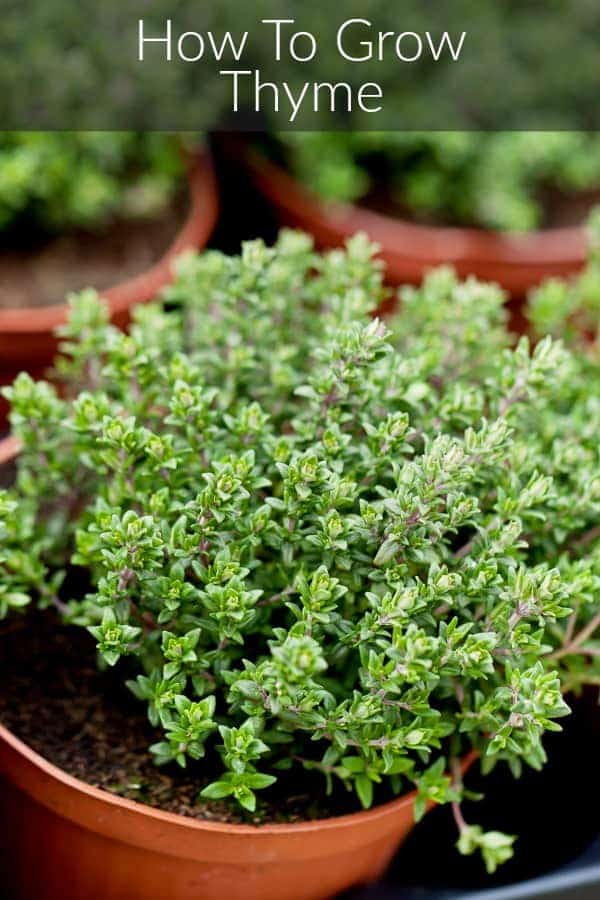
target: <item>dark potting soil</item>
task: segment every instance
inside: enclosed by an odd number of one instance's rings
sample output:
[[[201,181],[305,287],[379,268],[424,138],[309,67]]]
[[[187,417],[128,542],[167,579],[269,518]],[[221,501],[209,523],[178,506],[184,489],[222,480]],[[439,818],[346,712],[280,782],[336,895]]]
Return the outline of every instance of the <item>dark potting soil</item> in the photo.
[[[63,303],[68,293],[90,287],[102,290],[116,285],[145,271],[160,259],[174,239],[184,219],[186,204],[182,198],[178,198],[153,219],[129,221],[118,220],[97,232],[78,230],[35,241],[33,246],[27,244],[21,239],[11,246],[0,249],[0,309],[40,307]]]
[[[326,797],[323,777],[316,774],[294,776],[281,772],[276,787],[260,792],[256,814],[245,813],[235,802],[198,800],[198,793],[208,782],[218,777],[218,759],[208,757],[183,769],[177,766],[157,767],[148,751],[149,746],[162,738],[161,731],[149,725],[144,705],[135,699],[124,685],[126,665],[102,672],[96,666],[95,642],[84,629],[61,625],[53,613],[34,611],[23,617],[5,621],[0,629],[0,721],[39,754],[69,774],[104,790],[170,812],[205,820],[257,824],[284,822],[291,823],[355,811],[358,807],[352,795],[345,791],[330,798]]]

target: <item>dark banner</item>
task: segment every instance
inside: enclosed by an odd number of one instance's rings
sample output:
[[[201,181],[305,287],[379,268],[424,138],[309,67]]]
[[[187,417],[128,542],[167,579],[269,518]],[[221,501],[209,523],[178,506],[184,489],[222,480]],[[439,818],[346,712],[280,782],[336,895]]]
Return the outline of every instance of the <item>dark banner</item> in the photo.
[[[221,128],[450,130],[455,129],[596,129],[600,127],[600,4],[595,0],[495,0],[443,0],[341,0],[332,4],[319,0],[223,0],[212,2],[137,0],[0,0],[0,120],[4,129],[136,129],[203,130]]]

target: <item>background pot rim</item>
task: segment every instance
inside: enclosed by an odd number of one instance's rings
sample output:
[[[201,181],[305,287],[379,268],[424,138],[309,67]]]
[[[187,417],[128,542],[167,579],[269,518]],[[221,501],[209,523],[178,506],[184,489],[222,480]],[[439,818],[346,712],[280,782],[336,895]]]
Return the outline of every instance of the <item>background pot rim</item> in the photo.
[[[219,205],[218,186],[211,155],[207,147],[193,153],[188,164],[186,177],[188,188],[189,206],[188,213],[165,252],[153,265],[129,279],[98,292],[108,305],[111,318],[125,311],[134,304],[148,300],[170,280],[172,265],[177,256],[186,251],[204,245],[212,233],[217,220]],[[0,334],[35,335],[51,332],[65,321],[68,309],[66,302],[42,307],[25,307],[0,309]]]
[[[359,204],[325,201],[280,166],[267,159],[256,149],[247,148],[245,162],[253,180],[271,202],[308,222],[317,222],[347,238],[358,231],[366,231],[372,240],[379,244],[382,251],[425,264],[444,259],[447,264],[467,264],[471,263],[500,264],[505,267],[516,266],[554,264],[562,265],[581,264],[585,258],[587,248],[586,231],[583,225],[558,227],[524,233],[501,232],[472,227],[424,225],[371,210]]]

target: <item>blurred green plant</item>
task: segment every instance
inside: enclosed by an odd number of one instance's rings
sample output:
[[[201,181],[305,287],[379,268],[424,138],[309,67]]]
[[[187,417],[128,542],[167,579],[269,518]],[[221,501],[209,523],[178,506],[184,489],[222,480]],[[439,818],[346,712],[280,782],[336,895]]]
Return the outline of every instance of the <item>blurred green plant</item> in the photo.
[[[396,207],[400,214],[411,213],[420,219],[514,231],[527,231],[544,225],[544,192],[567,194],[600,187],[600,137],[597,133],[569,132],[357,132],[297,132],[278,135],[289,167],[303,182],[326,200],[359,201],[371,197],[388,208]]]
[[[173,196],[181,182],[184,167],[180,139],[172,135],[128,132],[3,132],[0,136],[0,229],[5,233],[19,224],[30,229],[52,232],[79,227],[101,228],[115,218],[143,218],[158,213]]]
[[[384,0],[349,0],[333,5],[314,0],[256,0],[252,4],[223,0],[216,4],[191,4],[182,0],[146,0],[135,8],[118,0],[77,0],[28,0],[26,16],[19,2],[3,3],[0,42],[0,120],[5,128],[46,128],[212,130],[231,124],[232,101],[230,79],[219,76],[220,69],[259,69],[267,80],[288,83],[296,95],[305,82],[377,82],[382,88],[384,99],[381,114],[363,113],[355,107],[348,116],[323,108],[318,115],[306,104],[295,124],[300,128],[357,129],[598,129],[600,112],[597,100],[597,53],[600,12],[594,0],[555,0],[551,3],[479,0],[404,1],[401,8]],[[364,57],[364,41],[375,40],[377,32],[431,32],[436,42],[444,30],[457,35],[467,30],[466,45],[457,64],[447,55],[435,61],[429,53],[412,63],[399,63],[387,41],[384,61],[351,63],[336,51],[336,34],[343,21],[354,18],[372,23],[353,27],[351,45]],[[249,34],[247,50],[238,62],[229,52],[219,64],[208,50],[202,59],[189,63],[178,59],[177,40],[185,32],[214,33],[218,44],[228,29],[237,38],[246,29]],[[293,19],[296,25],[283,28],[286,36],[294,29],[313,31],[320,45],[313,60],[299,65],[289,54],[285,40],[280,62],[275,63],[273,28],[260,25],[262,19]],[[247,106],[235,120],[235,126],[276,130],[288,125],[289,113],[274,113],[268,94],[263,93],[260,116],[249,117]],[[165,36],[167,18],[173,25],[172,60],[167,63],[165,45],[155,44],[148,48],[147,62],[140,65],[136,51],[138,16],[143,18],[147,35]],[[187,54],[195,55],[194,39],[188,43]]]

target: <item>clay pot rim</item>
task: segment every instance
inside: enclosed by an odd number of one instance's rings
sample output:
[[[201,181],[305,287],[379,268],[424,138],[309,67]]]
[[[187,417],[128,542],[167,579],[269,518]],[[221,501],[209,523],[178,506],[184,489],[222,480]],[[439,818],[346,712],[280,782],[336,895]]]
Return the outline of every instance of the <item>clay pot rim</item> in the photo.
[[[571,263],[574,258],[579,260],[586,243],[585,226],[566,226],[524,233],[499,232],[472,227],[424,225],[386,215],[356,204],[326,201],[304,186],[282,167],[270,161],[254,148],[246,148],[245,161],[251,177],[269,200],[306,220],[317,221],[347,238],[359,231],[367,232],[372,240],[379,244],[382,251],[390,251],[402,258],[407,257],[418,263],[432,265],[432,258],[445,258],[448,264],[475,262],[506,266],[514,266]]]
[[[187,250],[194,249],[205,244],[213,230],[217,220],[219,204],[217,181],[209,148],[202,148],[192,154],[187,164],[187,176],[189,207],[187,215],[164,254],[151,266],[131,278],[100,291],[100,295],[107,303],[112,317],[126,310],[135,304],[149,299],[170,280],[172,265],[177,256]],[[69,308],[65,302],[42,307],[25,307],[0,309],[0,333],[20,335],[48,333],[64,322]]]
[[[69,774],[43,757],[18,738],[7,728],[0,723],[0,742],[4,742],[45,776],[96,801],[131,811],[139,816],[178,826],[188,827],[195,831],[209,831],[221,834],[250,835],[287,835],[356,826],[392,815],[413,803],[417,791],[410,791],[393,800],[369,809],[337,816],[294,823],[285,823],[258,825],[240,824],[197,819],[166,811],[122,797],[89,784]]]
[[[40,755],[0,723],[0,764],[2,755],[2,742],[25,761],[26,766],[35,769],[45,782],[49,780],[59,783],[62,788],[82,795],[93,804],[104,804],[132,815],[139,822],[151,820],[155,825],[163,825],[178,830],[185,828],[197,833],[208,832],[219,835],[265,837],[282,837],[342,829],[354,829],[393,817],[413,804],[417,791],[408,792],[395,799],[367,810],[295,823],[249,825],[197,819],[166,811],[122,797],[91,785],[69,774]],[[61,815],[100,833],[105,833],[110,830],[99,817],[90,816],[88,807],[88,815],[65,809],[61,810]],[[478,751],[472,750],[461,760],[461,772],[465,774],[479,756]],[[53,806],[34,791],[29,791],[22,780],[19,786],[43,805]],[[129,843],[138,843],[132,834]]]

